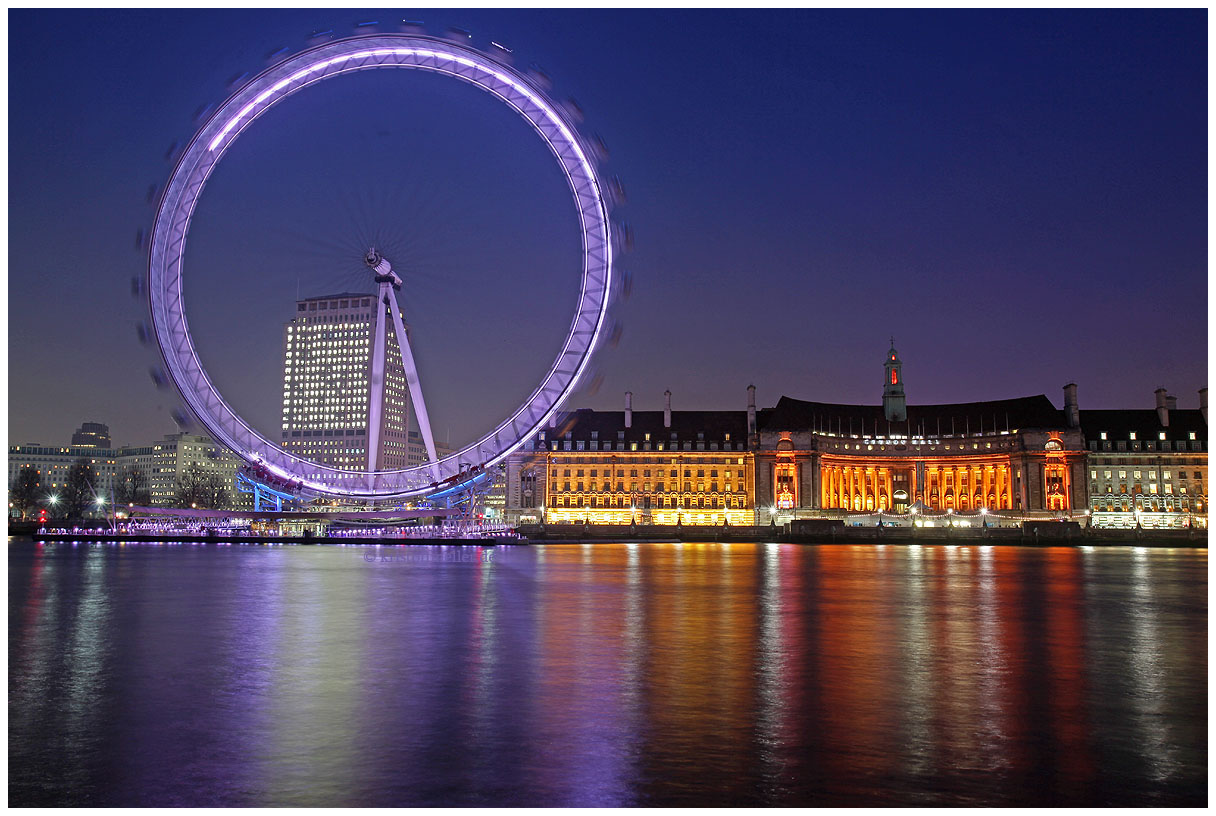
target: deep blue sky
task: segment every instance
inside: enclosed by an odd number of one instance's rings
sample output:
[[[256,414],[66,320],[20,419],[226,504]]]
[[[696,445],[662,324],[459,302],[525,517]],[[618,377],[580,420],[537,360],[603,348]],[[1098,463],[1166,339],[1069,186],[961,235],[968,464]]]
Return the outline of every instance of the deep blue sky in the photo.
[[[1207,110],[1206,11],[771,12],[535,11],[9,11],[10,440],[61,444],[83,420],[108,422],[118,443],[146,443],[171,430],[174,396],[154,390],[147,373],[154,354],[136,344],[129,279],[143,271],[134,233],[152,222],[146,189],[167,179],[166,147],[190,136],[195,109],[222,100],[230,76],[263,68],[266,53],[328,27],[345,33],[360,19],[421,19],[437,34],[452,24],[512,46],[523,65],[536,61],[554,78],[556,96],[574,95],[612,151],[605,172],[620,176],[630,196],[621,212],[636,234],[631,298],[617,307],[623,338],[596,358],[602,386],[569,405],[619,409],[628,388],[638,409],[658,409],[670,387],[676,408],[742,408],[751,382],[763,408],[783,394],[811,400],[877,403],[888,336],[896,336],[911,403],[982,400],[1046,393],[1059,405],[1064,383],[1078,382],[1082,407],[1152,407],[1152,389],[1164,384],[1189,408],[1206,382]],[[374,72],[321,85],[284,103],[243,136],[207,188],[191,237],[186,300],[205,364],[241,412],[266,432],[276,432],[282,325],[296,296],[367,285],[353,255],[369,237],[395,248],[414,272],[405,302],[438,435],[456,442],[483,429],[536,384],[570,318],[572,216],[554,164],[523,125],[471,88],[398,72]]]

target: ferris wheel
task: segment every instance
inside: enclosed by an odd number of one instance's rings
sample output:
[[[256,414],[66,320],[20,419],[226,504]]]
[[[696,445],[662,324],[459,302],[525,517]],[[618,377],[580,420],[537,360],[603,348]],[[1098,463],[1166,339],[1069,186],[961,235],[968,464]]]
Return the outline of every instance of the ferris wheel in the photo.
[[[474,480],[538,433],[578,385],[603,334],[613,283],[614,246],[624,235],[609,222],[610,191],[597,175],[595,146],[577,134],[570,108],[552,102],[537,82],[498,59],[461,43],[424,35],[382,33],[335,40],[290,56],[244,84],[205,122],[182,152],[162,194],[149,241],[147,286],[154,334],[169,376],[190,409],[212,436],[262,472],[280,482],[295,485],[303,495],[362,500],[401,499],[445,491]],[[274,104],[314,84],[336,76],[378,68],[410,69],[438,74],[472,84],[497,98],[527,121],[552,152],[566,180],[577,211],[582,253],[581,280],[576,310],[560,352],[529,397],[487,434],[450,455],[438,458],[417,368],[395,295],[404,283],[390,260],[373,246],[362,259],[379,290],[369,382],[368,464],[358,469],[319,463],[293,453],[258,432],[232,409],[204,369],[188,328],[183,297],[184,257],[191,218],[207,181],[229,147]],[[384,471],[374,467],[386,360],[385,311],[390,317],[409,393],[429,460],[421,465]]]

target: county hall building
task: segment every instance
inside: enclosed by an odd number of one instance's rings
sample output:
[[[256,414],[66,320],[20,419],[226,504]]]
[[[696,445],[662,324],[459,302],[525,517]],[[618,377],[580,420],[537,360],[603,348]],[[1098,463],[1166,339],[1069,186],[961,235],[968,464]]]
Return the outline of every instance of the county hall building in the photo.
[[[853,405],[804,401],[782,396],[774,408],[760,412],[755,452],[758,523],[875,512],[975,513],[979,511],[1021,513],[1066,513],[1086,507],[1085,452],[1074,385],[1065,386],[1065,409],[1057,409],[1045,395],[991,401],[936,405],[907,405],[900,357],[893,344],[884,359],[882,405]]]
[[[1001,515],[1011,519],[1081,517],[1111,512],[1196,514],[1206,512],[1206,390],[1200,393],[1201,410],[1183,410],[1161,389],[1156,411],[1079,411],[1076,384],[1065,385],[1061,410],[1045,395],[956,404],[908,405],[901,361],[893,343],[883,361],[881,404],[864,405],[812,402],[782,396],[772,408],[757,410],[754,387],[748,387],[746,411],[672,411],[669,391],[664,411],[635,411],[628,393],[624,412],[581,410],[561,416],[507,461],[505,516],[512,522],[651,524],[781,524],[798,519],[855,517],[860,514]],[[1180,519],[1155,519],[1153,525],[1168,526],[1189,523]]]

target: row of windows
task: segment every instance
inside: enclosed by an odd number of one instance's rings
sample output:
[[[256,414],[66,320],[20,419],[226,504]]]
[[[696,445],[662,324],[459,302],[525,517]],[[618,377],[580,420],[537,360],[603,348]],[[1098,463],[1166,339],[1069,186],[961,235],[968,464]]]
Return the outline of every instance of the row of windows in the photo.
[[[1137,432],[1129,432],[1128,439],[1130,441],[1137,441]],[[1099,439],[1103,441],[1108,440],[1108,432],[1099,432]],[[1166,432],[1158,432],[1158,441],[1165,441],[1167,437]],[[1196,432],[1189,432],[1188,435],[1189,440],[1194,441],[1196,440]]]
[[[655,484],[653,492],[651,483],[644,483],[641,492],[672,493],[716,493],[720,492],[733,493],[747,493],[746,488],[740,484],[736,490],[728,483],[723,486],[723,490],[719,491],[718,483],[711,483],[707,492],[705,483],[699,483],[695,492],[690,486],[682,490],[677,488],[667,491],[663,483]],[[570,482],[564,482],[559,490],[558,482],[553,482],[550,489],[552,493],[565,492],[597,492],[595,484],[572,483],[576,485],[572,490]],[[625,491],[625,483],[617,483],[615,492],[639,492],[638,482],[630,483],[629,491]],[[599,492],[613,492],[611,484],[605,482]]]
[[[370,307],[372,299],[370,296],[359,299],[350,299],[323,301],[310,301],[298,303],[298,312],[324,310],[329,309]]]
[[[705,469],[696,469],[696,478],[703,478],[707,475]],[[710,470],[709,476],[716,479],[720,475],[717,468]],[[692,469],[687,468],[683,470],[684,478],[692,478]],[[635,478],[639,476],[639,470],[633,467],[628,474]],[[678,469],[670,469],[669,478],[678,478]],[[648,479],[652,474],[651,469],[643,469],[642,476]],[[605,468],[602,474],[609,478],[612,474],[612,468]],[[590,478],[596,478],[599,474],[597,469],[590,469]],[[617,476],[622,478],[625,474],[624,469],[619,468],[615,470]],[[584,469],[576,469],[575,477],[584,477]],[[571,475],[571,469],[565,468],[562,475],[568,479]],[[736,472],[739,479],[744,479],[744,471],[740,469]],[[731,471],[727,470],[722,473],[725,478],[729,479],[732,475]],[[656,470],[654,475],[662,475],[661,471]]]
[[[553,506],[560,507],[587,508],[681,509],[705,509],[746,508],[750,506],[743,498],[727,497],[698,498],[682,499],[672,497],[651,499],[650,497],[642,497],[639,503],[634,503],[626,497],[594,497],[583,499],[572,497],[559,497],[554,500]]]
[[[569,440],[559,441],[555,440],[549,443],[549,448],[553,451],[589,450],[620,451],[656,450],[685,451],[719,451],[719,446],[723,450],[744,450],[743,443],[724,443],[720,446],[718,442],[696,442],[695,447],[691,441],[680,443],[674,441],[666,445],[662,441],[652,446],[650,442],[639,443],[618,441],[614,449],[612,442],[606,441],[602,443],[593,440],[588,443],[582,440],[575,442]],[[535,443],[530,441],[524,446],[528,450],[544,450],[547,444],[542,440]]]
[[[631,465],[638,464],[676,465],[687,464],[686,457],[662,457],[646,456],[636,457],[630,456],[620,460]],[[696,456],[691,459],[699,466],[726,465],[743,465],[745,460],[741,457],[724,457]],[[554,456],[551,461],[555,464],[572,464],[601,465],[606,464],[604,457],[582,456]],[[607,457],[613,462],[617,461],[615,457]]]
[[[1172,457],[1105,457],[1099,458],[1091,457],[1090,462],[1094,464],[1107,465],[1131,465],[1136,464],[1143,465],[1164,466],[1207,465],[1206,457]]]
[[[1197,480],[1203,480],[1203,474],[1199,471],[1193,471],[1193,478]],[[1112,470],[1103,470],[1104,479],[1112,479]],[[1127,478],[1127,470],[1118,470],[1118,478],[1122,479]],[[1188,478],[1186,471],[1178,471],[1178,477],[1181,481]],[[1170,471],[1162,471],[1163,480],[1171,480],[1171,475]],[[1156,471],[1148,471],[1148,479],[1153,480],[1157,479]],[[1142,472],[1139,470],[1133,470],[1133,478],[1140,479]],[[1091,470],[1091,479],[1098,479],[1098,470]]]

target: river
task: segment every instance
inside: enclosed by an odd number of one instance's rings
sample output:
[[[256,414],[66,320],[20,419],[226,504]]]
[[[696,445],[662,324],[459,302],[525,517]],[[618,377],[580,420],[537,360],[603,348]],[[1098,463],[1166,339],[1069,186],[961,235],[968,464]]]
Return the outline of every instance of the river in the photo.
[[[621,544],[467,547],[46,544],[9,539],[9,805],[134,806],[643,805],[1205,805],[1207,797],[1207,550],[1134,548],[725,544]]]

